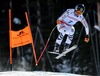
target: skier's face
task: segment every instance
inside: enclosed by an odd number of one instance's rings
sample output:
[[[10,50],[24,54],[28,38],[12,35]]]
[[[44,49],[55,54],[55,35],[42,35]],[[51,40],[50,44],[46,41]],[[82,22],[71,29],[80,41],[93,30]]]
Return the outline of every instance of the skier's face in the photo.
[[[83,14],[83,13],[79,11],[76,11],[74,12],[76,16],[78,16],[82,14]]]

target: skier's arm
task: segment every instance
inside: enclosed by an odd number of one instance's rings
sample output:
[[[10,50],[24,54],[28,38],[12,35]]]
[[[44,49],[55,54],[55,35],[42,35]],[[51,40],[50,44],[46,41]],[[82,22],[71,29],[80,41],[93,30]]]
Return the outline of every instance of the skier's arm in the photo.
[[[86,35],[84,40],[85,42],[89,42],[89,27],[87,22],[85,18],[83,18],[81,22],[82,22],[82,23],[85,28]]]
[[[57,24],[59,24],[63,23],[63,19],[66,18],[69,13],[69,11],[72,9],[67,9],[57,20]]]

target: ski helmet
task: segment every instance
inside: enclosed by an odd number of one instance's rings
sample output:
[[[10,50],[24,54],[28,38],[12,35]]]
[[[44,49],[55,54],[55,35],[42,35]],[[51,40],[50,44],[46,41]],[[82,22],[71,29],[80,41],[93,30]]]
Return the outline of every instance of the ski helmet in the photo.
[[[75,11],[79,13],[79,14],[83,14],[85,12],[85,8],[84,4],[79,4],[75,6]]]

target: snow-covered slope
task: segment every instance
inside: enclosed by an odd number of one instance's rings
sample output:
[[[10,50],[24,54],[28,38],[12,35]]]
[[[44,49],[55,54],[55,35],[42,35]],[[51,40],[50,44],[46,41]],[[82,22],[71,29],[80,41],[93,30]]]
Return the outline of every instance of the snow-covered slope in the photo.
[[[0,72],[0,76],[90,76],[88,75],[79,75],[75,74],[63,73],[54,72],[50,72],[36,71],[30,71],[32,72],[28,71],[9,71],[5,72]]]

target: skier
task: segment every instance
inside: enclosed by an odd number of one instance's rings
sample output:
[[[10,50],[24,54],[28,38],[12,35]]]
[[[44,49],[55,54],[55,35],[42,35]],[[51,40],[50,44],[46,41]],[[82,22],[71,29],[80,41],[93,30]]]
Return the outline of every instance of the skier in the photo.
[[[73,38],[75,31],[74,25],[78,22],[80,21],[83,25],[85,28],[86,36],[84,40],[84,41],[88,43],[89,41],[89,28],[86,20],[83,15],[84,11],[85,13],[85,8],[84,4],[79,4],[77,5],[76,5],[74,9],[67,9],[57,20],[57,30],[58,30],[60,34],[59,33],[58,37],[55,42],[54,48],[54,52],[60,53],[59,52],[59,48],[65,35],[67,34],[67,37],[65,41],[63,51],[64,51],[68,48],[69,48],[70,45],[73,39]]]

